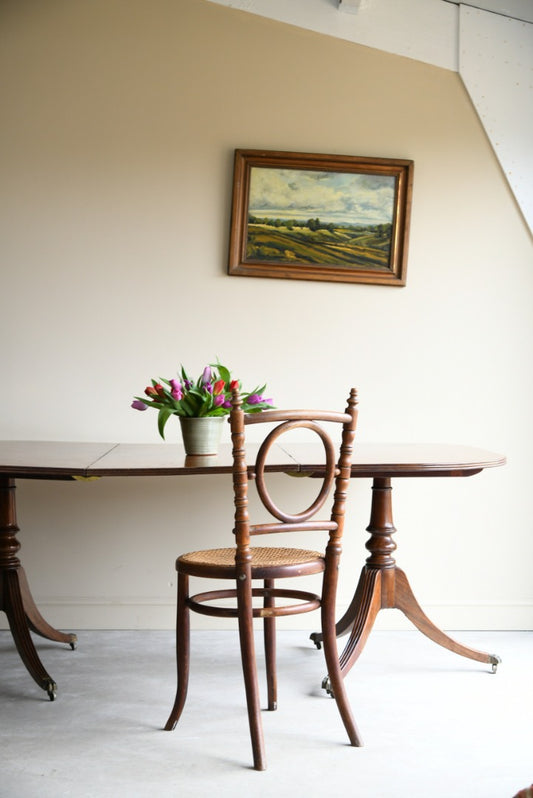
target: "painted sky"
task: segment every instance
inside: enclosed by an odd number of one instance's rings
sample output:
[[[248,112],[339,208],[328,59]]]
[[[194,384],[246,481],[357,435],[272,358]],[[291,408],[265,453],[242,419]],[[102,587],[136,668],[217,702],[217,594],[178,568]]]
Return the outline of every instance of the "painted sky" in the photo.
[[[324,222],[352,224],[375,224],[391,222],[393,217],[395,180],[393,176],[372,175],[287,169],[252,167],[250,177],[250,192],[249,209],[252,214],[264,217],[303,220],[317,217]]]

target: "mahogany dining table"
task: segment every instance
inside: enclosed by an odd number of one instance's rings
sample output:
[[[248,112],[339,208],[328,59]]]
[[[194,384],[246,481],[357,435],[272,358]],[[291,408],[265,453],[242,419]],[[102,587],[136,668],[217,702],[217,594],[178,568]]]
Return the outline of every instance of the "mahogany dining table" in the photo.
[[[158,443],[154,444],[30,441],[0,441],[0,609],[6,613],[13,638],[21,659],[35,682],[54,700],[58,686],[42,664],[29,631],[50,640],[76,647],[77,635],[57,631],[41,615],[32,597],[28,581],[20,561],[15,492],[17,479],[63,480],[144,476],[177,476],[232,473],[231,446],[223,444],[217,456],[186,456],[181,444]],[[372,479],[372,496],[368,540],[365,545],[370,553],[362,569],[350,606],[337,624],[338,637],[347,635],[348,639],[340,658],[343,674],[347,674],[362,651],[379,610],[387,608],[399,608],[421,632],[438,644],[462,656],[491,665],[494,672],[500,660],[496,655],[475,650],[459,643],[442,631],[428,618],[415,598],[405,574],[396,564],[393,554],[396,548],[392,535],[396,532],[392,514],[392,479],[411,477],[466,477],[506,463],[505,456],[474,447],[442,444],[381,444],[359,443],[355,446],[351,477]],[[278,444],[266,470],[313,477],[321,475],[321,444],[294,443]],[[313,632],[311,639],[320,648],[321,635]],[[329,691],[327,676],[322,686]]]

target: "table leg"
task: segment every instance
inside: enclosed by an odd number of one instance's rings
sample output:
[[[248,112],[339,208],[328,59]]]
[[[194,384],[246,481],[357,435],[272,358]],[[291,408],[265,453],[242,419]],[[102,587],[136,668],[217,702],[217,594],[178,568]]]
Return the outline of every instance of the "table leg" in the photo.
[[[26,574],[21,565],[18,571],[20,591],[25,614],[28,625],[31,630],[42,637],[53,641],[69,644],[72,650],[76,649],[77,645],[77,636],[72,633],[65,633],[55,629],[43,618],[38,609],[31,594]]]
[[[37,653],[30,634],[30,630],[50,640],[68,643],[74,649],[77,641],[76,635],[59,632],[48,624],[40,614],[31,595],[26,575],[17,556],[20,546],[16,536],[19,530],[16,521],[15,480],[5,477],[0,477],[0,609],[6,613],[15,644],[22,660],[28,671],[37,684],[48,693],[51,700],[55,699],[57,686],[44,667]]]
[[[458,643],[441,630],[426,616],[415,597],[404,572],[398,568],[392,555],[396,548],[392,536],[395,531],[392,515],[391,478],[373,478],[372,501],[370,523],[367,529],[371,536],[365,547],[371,552],[362,571],[354,597],[347,611],[337,624],[337,636],[350,635],[340,658],[343,675],[347,674],[361,653],[379,611],[388,608],[399,608],[422,633],[438,644],[462,656],[492,665],[492,672],[496,671],[500,658],[495,655],[481,652]],[[321,641],[321,634],[313,633],[310,638],[319,646]]]

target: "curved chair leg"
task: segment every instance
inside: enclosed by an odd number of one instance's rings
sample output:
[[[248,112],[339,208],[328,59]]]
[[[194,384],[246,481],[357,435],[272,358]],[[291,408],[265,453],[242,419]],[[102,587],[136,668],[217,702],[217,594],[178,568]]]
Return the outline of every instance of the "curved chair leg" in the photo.
[[[337,665],[336,651],[334,651],[328,665],[328,673],[331,686],[331,690],[352,746],[359,747],[363,747],[363,742],[354,719],[348,699],[343,678],[340,669]],[[326,652],[327,644],[324,639],[324,649]]]
[[[247,706],[255,770],[266,770],[266,761],[261,717],[259,689],[258,683],[253,632],[253,614],[250,575],[247,579],[237,581],[238,618],[241,655],[246,694]]]
[[[187,604],[189,585],[189,576],[184,573],[178,573],[176,639],[177,681],[176,695],[174,705],[164,728],[167,732],[174,729],[182,713],[185,704],[188,688],[190,653],[190,611]]]
[[[322,628],[324,654],[326,659],[331,692],[334,698],[352,746],[361,747],[363,743],[353,716],[346,691],[338,655],[333,610],[331,620],[323,619]],[[328,614],[328,610],[323,607],[323,615]]]
[[[336,637],[339,638],[350,633],[362,602],[364,587],[362,577],[358,583],[357,588],[353,596],[350,604],[343,616],[336,622]],[[317,649],[321,649],[322,639],[322,632],[314,632],[310,635],[310,639],[314,642]],[[365,568],[362,569],[364,574]]]
[[[277,710],[277,684],[276,661],[276,620],[274,616],[264,616],[263,623],[264,642],[267,685],[268,710]],[[266,594],[264,600],[264,607],[269,608],[275,606],[275,601],[273,596]],[[264,586],[266,590],[275,588],[275,580],[264,580]]]

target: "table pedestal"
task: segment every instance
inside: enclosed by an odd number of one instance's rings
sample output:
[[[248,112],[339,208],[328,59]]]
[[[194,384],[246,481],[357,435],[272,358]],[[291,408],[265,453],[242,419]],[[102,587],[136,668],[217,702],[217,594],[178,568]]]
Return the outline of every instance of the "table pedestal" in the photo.
[[[392,519],[391,478],[377,477],[373,480],[370,524],[367,529],[371,536],[365,546],[371,553],[362,570],[355,594],[347,611],[337,624],[337,637],[350,634],[340,658],[343,675],[347,674],[363,650],[378,613],[381,609],[392,608],[400,609],[419,630],[436,643],[462,656],[492,665],[494,673],[500,660],[498,656],[481,652],[458,643],[441,630],[426,616],[415,597],[404,572],[398,568],[392,555],[397,547],[391,536],[396,531]],[[311,638],[318,647],[321,643],[321,633],[312,633]],[[326,678],[323,685],[327,691],[329,686]]]
[[[28,671],[37,684],[48,693],[49,698],[53,701],[56,696],[57,686],[44,667],[38,655],[30,634],[30,630],[45,638],[53,641],[67,643],[74,649],[77,641],[76,635],[63,633],[50,626],[41,615],[33,600],[25,573],[17,556],[21,545],[15,537],[19,530],[16,520],[15,482],[12,478],[0,477],[0,609],[6,613],[15,644],[22,660]]]

